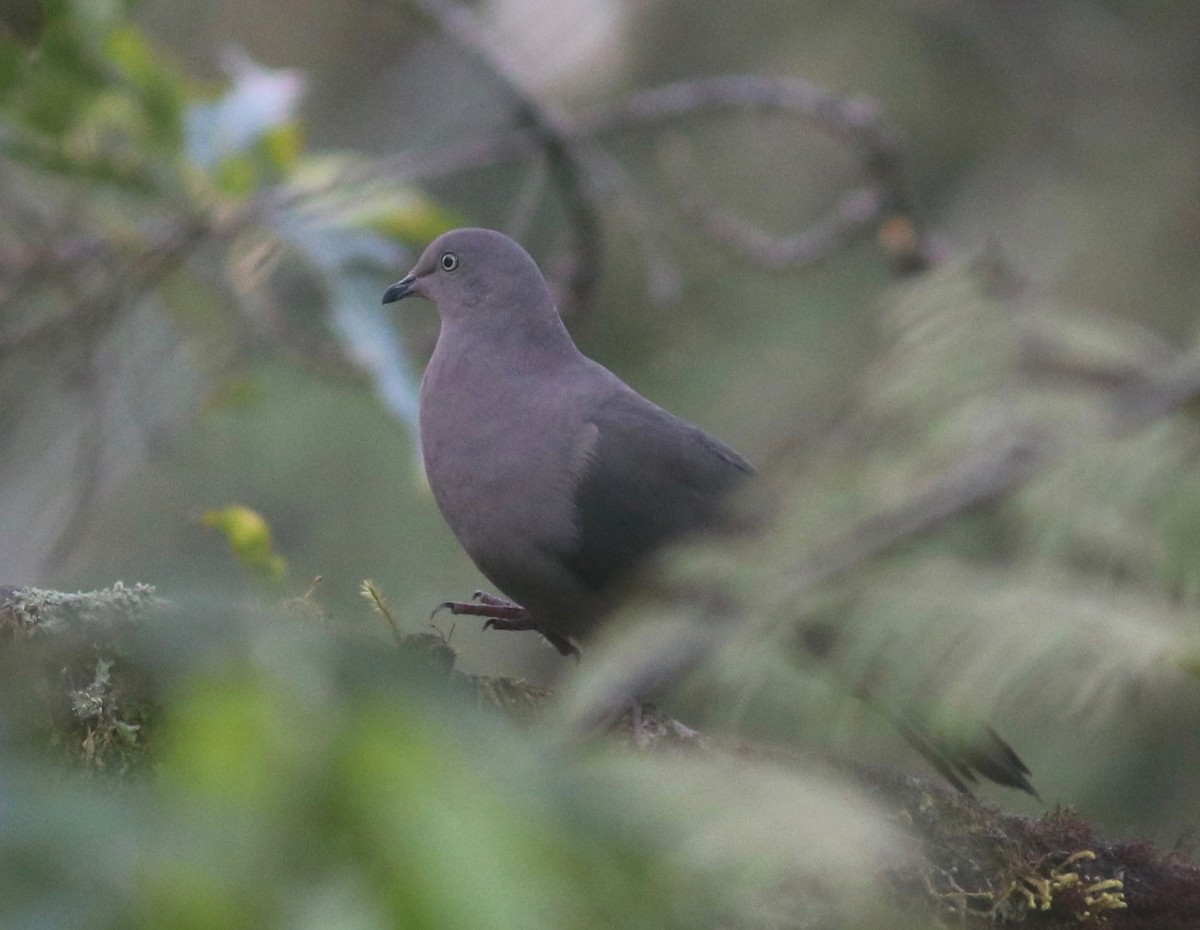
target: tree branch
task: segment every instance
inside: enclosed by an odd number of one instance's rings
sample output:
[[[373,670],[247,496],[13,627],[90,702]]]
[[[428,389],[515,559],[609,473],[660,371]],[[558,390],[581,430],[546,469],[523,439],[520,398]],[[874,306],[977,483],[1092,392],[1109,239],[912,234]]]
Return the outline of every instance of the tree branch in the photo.
[[[570,118],[551,102],[536,98],[520,81],[521,67],[492,36],[471,10],[455,0],[409,0],[421,11],[500,79],[506,93],[516,103],[516,124],[526,130],[546,155],[551,176],[559,190],[572,238],[570,249],[572,255],[564,285],[568,308],[585,307],[598,280],[603,245],[595,184],[589,181],[590,172],[583,139],[573,132]]]
[[[1064,430],[1047,428],[1003,433],[941,473],[905,504],[864,519],[841,540],[808,559],[793,575],[791,583],[782,587],[782,601],[790,600],[818,584],[886,552],[906,540],[930,531],[956,516],[1003,497],[1100,436],[1115,437],[1146,426],[1200,400],[1200,358],[1187,357],[1157,379],[1130,382],[1112,393],[1108,418],[1096,428],[1068,441],[1061,438]]]
[[[529,156],[539,151],[558,152],[561,190],[568,206],[575,204],[577,225],[576,237],[599,236],[597,194],[604,203],[616,198],[635,219],[629,224],[652,270],[652,281],[670,282],[656,236],[648,233],[658,225],[639,216],[652,214],[639,198],[618,197],[627,184],[612,170],[615,160],[598,145],[604,136],[635,130],[661,130],[679,122],[730,112],[778,112],[809,124],[852,150],[861,162],[867,183],[841,198],[829,214],[798,233],[776,238],[729,212],[717,208],[698,186],[694,170],[675,172],[688,178],[691,190],[683,190],[684,207],[710,238],[735,248],[754,261],[774,268],[811,264],[828,257],[854,235],[873,229],[897,276],[913,274],[934,264],[907,187],[900,134],[868,100],[841,98],[812,83],[797,79],[751,75],[729,75],[681,81],[637,92],[613,104],[570,116],[547,104],[531,102],[513,77],[504,81],[522,103],[529,126],[384,158],[339,177],[334,183],[350,187],[375,177],[421,181]],[[462,42],[490,47],[483,30],[470,16],[471,29],[464,29],[460,5],[442,0],[418,0],[430,12],[450,9],[436,21]],[[482,60],[502,75],[512,74],[512,67],[481,54]]]
[[[614,722],[611,735],[629,751],[718,753],[795,768],[833,765],[850,789],[858,789],[907,838],[909,853],[879,874],[880,886],[905,913],[953,918],[956,925],[981,928],[1027,920],[1046,930],[1095,926],[1134,928],[1195,926],[1200,920],[1200,868],[1183,853],[1159,850],[1145,842],[1114,843],[1097,835],[1091,824],[1069,810],[1057,810],[1040,817],[1012,816],[934,782],[891,771],[806,758],[760,746],[728,745],[695,732],[648,706],[636,722],[628,712]],[[122,644],[139,629],[168,622],[178,607],[156,595],[147,585],[114,585],[111,589],[75,594],[0,585],[0,658],[22,671],[18,686],[53,711],[37,719],[56,731],[43,737],[84,767],[137,770],[152,758],[147,751],[162,734],[161,695],[146,689],[145,682],[163,670],[139,668],[149,657]],[[454,669],[455,653],[439,635],[419,634],[379,648],[397,649],[449,677],[456,688],[523,724],[540,720],[553,694],[522,681],[466,675]]]

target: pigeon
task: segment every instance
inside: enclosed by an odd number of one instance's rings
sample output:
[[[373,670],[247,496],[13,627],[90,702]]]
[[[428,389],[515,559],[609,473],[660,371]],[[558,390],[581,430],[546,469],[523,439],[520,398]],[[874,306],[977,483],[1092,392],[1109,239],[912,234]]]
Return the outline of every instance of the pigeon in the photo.
[[[435,302],[442,325],[421,385],[419,426],[422,454],[429,483],[441,514],[473,562],[505,597],[477,593],[474,601],[443,604],[454,613],[487,617],[490,628],[537,631],[563,654],[573,654],[639,568],[662,546],[713,529],[727,512],[723,501],[755,471],[741,455],[698,427],[655,405],[579,350],[562,322],[550,288],[534,260],[517,242],[496,231],[468,227],[443,234],[428,246],[411,273],[385,291],[384,304],[419,295]]]
[[[411,272],[384,292],[384,305],[417,295],[435,302],[441,321],[437,342],[421,383],[419,429],[426,476],[443,517],[473,562],[505,596],[477,592],[471,601],[441,604],[453,614],[486,617],[485,628],[536,631],[564,655],[579,655],[579,646],[650,557],[667,544],[736,525],[726,499],[756,473],[744,457],[713,436],[648,400],[577,348],[558,312],[550,287],[532,257],[514,240],[495,230],[463,227],[438,236],[426,249]],[[1025,764],[991,728],[982,728],[975,739],[952,743],[884,707],[901,733],[953,786],[968,795],[976,774],[1035,795]]]

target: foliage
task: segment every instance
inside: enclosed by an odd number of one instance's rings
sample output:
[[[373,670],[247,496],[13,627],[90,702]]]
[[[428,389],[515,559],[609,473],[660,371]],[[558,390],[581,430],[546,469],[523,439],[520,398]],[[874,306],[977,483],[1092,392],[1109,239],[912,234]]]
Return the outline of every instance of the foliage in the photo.
[[[416,381],[375,293],[410,245],[453,223],[452,217],[409,188],[382,177],[348,191],[343,180],[362,168],[356,155],[306,154],[298,110],[305,84],[298,72],[262,68],[237,51],[227,54],[228,86],[215,91],[191,81],[153,49],[129,17],[129,4],[64,1],[48,4],[40,41],[33,48],[0,34],[0,280],[0,382],[12,420],[10,498],[47,514],[33,535],[0,556],[15,567],[61,562],[92,515],[102,487],[143,462],[150,446],[194,423],[197,412],[246,396],[246,365],[267,344],[307,364],[376,382],[387,403],[412,413]],[[62,407],[61,435],[76,437],[60,458],[74,464],[75,475],[52,475],[36,465],[41,409]],[[324,296],[312,313],[292,312],[288,295],[300,286]]]
[[[1040,757],[1022,749],[1040,791],[1069,796],[1094,780],[1137,793],[1144,761],[1117,734],[1152,731],[1166,721],[1195,719],[1200,700],[1195,677],[1194,535],[1177,531],[1200,502],[1191,466],[1200,435],[1177,377],[1194,386],[1197,367],[1191,355],[1132,340],[1121,325],[1073,313],[996,287],[994,262],[951,265],[895,289],[881,304],[882,341],[835,431],[778,471],[768,531],[736,546],[701,547],[670,560],[667,583],[644,592],[575,687],[568,720],[585,719],[614,695],[698,665],[692,687],[720,724],[778,737],[802,720],[836,746],[863,738],[862,709],[846,698],[858,694],[906,729],[915,725],[951,757],[975,744],[986,720],[1019,745],[1047,747]],[[1185,764],[1190,744],[1182,737],[1159,748],[1167,773]],[[1087,746],[1088,765],[1079,768],[1063,746]],[[1096,812],[1106,820],[1122,818],[1120,806]],[[1184,809],[1200,800],[1188,789]]]
[[[898,282],[874,307],[873,360],[845,384],[842,417],[768,466],[775,520],[764,536],[677,555],[588,658],[547,725],[522,728],[478,705],[506,703],[522,719],[546,697],[506,679],[447,684],[448,644],[427,633],[425,660],[351,636],[309,597],[263,610],[222,551],[197,600],[161,623],[140,623],[147,589],[116,586],[107,593],[122,613],[76,609],[97,599],[28,589],[2,622],[0,919],[15,926],[418,926],[894,927],[908,918],[880,896],[879,874],[918,901],[929,891],[960,920],[1018,919],[1133,927],[1194,908],[1194,865],[1135,843],[1107,843],[1074,815],[1046,818],[1022,846],[988,809],[961,801],[947,821],[923,798],[889,821],[842,774],[763,762],[761,753],[641,756],[578,740],[578,730],[639,686],[697,667],[682,689],[704,727],[733,741],[805,742],[915,763],[885,724],[919,722],[949,747],[989,719],[1022,751],[1045,798],[1084,798],[1085,814],[1121,829],[1173,834],[1200,802],[1191,772],[1197,728],[1197,429],[1186,377],[1193,359],[1143,328],[1072,310],[1027,288],[991,255]],[[87,522],[137,465],[178,441],[171,492],[141,473],[106,515],[135,537],[152,510],[183,534],[206,522],[221,528],[241,565],[273,581],[325,570],[296,559],[298,512],[316,509],[287,477],[306,467],[339,494],[325,559],[344,558],[357,580],[383,560],[405,572],[436,539],[412,512],[396,520],[374,489],[405,466],[386,429],[336,401],[368,379],[382,407],[411,427],[416,370],[377,296],[412,248],[465,219],[404,181],[405,171],[354,152],[309,153],[301,116],[304,76],[229,53],[222,88],[194,83],[130,22],[131,3],[58,0],[0,26],[0,508],[0,565],[15,576],[56,571],[82,537],[106,549],[112,527]],[[630,100],[631,121],[681,117],[778,95],[864,137],[877,174],[899,176],[898,150],[865,105],[760,78],[672,85]],[[842,244],[867,215],[904,206],[872,176],[817,235],[780,244],[700,200],[694,225],[777,265]],[[546,136],[562,150],[547,162],[554,184],[580,164],[613,185],[612,208],[636,215],[640,191],[536,112],[533,124],[489,141],[517,152]],[[219,497],[180,505],[189,460],[237,461]],[[307,445],[239,412],[270,399],[304,422],[322,391]],[[436,601],[415,585],[393,609],[373,584],[365,592],[396,633]],[[892,217],[890,256],[907,273],[927,258],[907,217]],[[927,827],[927,851],[962,853],[950,861],[897,856],[894,823]],[[750,306],[767,287],[740,267],[722,270]],[[368,518],[385,523],[394,548],[362,554]],[[1136,864],[1155,880],[1126,894],[1110,882]],[[663,237],[657,215],[639,233],[651,266]],[[667,330],[671,316],[646,314],[621,288],[628,314]],[[797,318],[802,287],[787,281],[784,316]],[[776,340],[741,352],[795,358]],[[606,201],[576,176],[565,195]],[[997,869],[965,875],[960,863],[987,859]],[[736,325],[718,337],[732,355],[742,334]],[[145,557],[171,541],[150,532]],[[882,723],[853,696],[873,698]],[[341,505],[363,486],[364,507]],[[188,432],[204,412],[213,429]]]
[[[351,925],[433,927],[776,926],[770,915],[785,909],[793,926],[853,927],[868,919],[871,870],[896,855],[889,828],[826,775],[706,754],[640,756],[615,749],[585,754],[537,729],[518,729],[492,709],[477,705],[471,680],[449,669],[419,642],[355,643],[271,610],[236,622],[165,604],[141,587],[66,596],[32,590],[10,591],[0,606],[11,640],[26,647],[26,662],[42,648],[61,658],[69,641],[110,668],[155,670],[140,696],[155,707],[146,724],[155,765],[143,778],[85,782],[63,770],[53,771],[50,790],[35,790],[39,755],[20,753],[9,740],[1,769],[10,802],[0,846],[0,921],[55,920],[61,925],[231,927]],[[79,754],[80,773],[115,772],[99,757]],[[7,683],[3,690],[9,721],[20,719]],[[114,707],[118,719],[140,705],[127,698]],[[198,629],[210,645],[201,655],[191,649]],[[48,660],[38,673],[52,689],[56,680]],[[42,630],[23,619],[39,614],[53,625]],[[44,735],[49,732],[36,711],[28,722]]]

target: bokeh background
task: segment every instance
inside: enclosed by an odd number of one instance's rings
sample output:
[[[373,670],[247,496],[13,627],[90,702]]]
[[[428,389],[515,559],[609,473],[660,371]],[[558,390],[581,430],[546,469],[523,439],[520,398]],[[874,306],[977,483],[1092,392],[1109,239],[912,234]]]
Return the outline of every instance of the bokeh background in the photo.
[[[538,3],[486,3],[480,11],[538,96],[579,108],[657,83],[733,72],[804,76],[848,97],[872,97],[903,132],[915,201],[939,248],[964,256],[995,243],[1024,275],[1065,303],[1152,325],[1176,345],[1192,338],[1198,275],[1197,13],[1186,4],[1031,4],[994,11],[986,3],[766,4],[727,9],[722,5],[588,2]],[[112,481],[87,531],[51,566],[26,537],[7,558],[14,579],[85,585],[134,576],[169,585],[237,574],[219,540],[198,530],[194,516],[228,500],[249,503],[267,517],[297,579],[323,575],[325,597],[349,609],[361,575],[375,577],[405,616],[417,618],[442,599],[480,585],[425,494],[409,424],[397,421],[364,386],[318,379],[266,352],[240,371],[257,392],[251,404],[214,409],[173,436],[170,446]],[[693,233],[650,140],[631,131],[616,149],[640,190],[651,191],[654,232],[678,264],[678,297],[655,301],[643,257],[620,212],[606,218],[599,294],[575,327],[581,346],[645,393],[720,435],[756,461],[771,455],[781,436],[830,418],[873,347],[872,314],[889,270],[869,238],[811,270],[772,272]],[[222,60],[238,49],[266,68],[291,69],[304,91],[297,110],[310,151],[381,156],[468,139],[512,125],[514,104],[496,78],[433,24],[402,4],[362,3],[343,9],[265,4],[147,5],[135,11],[150,40],[194,78],[223,86]],[[704,184],[725,205],[780,235],[805,229],[853,183],[858,171],[854,152],[793,119],[750,113],[690,125]],[[420,190],[465,223],[505,227],[519,209],[524,173],[509,165],[434,178]],[[404,305],[396,325],[405,344],[411,392],[437,329],[432,307]],[[292,278],[274,298],[274,313],[319,319],[327,296],[317,281]],[[551,262],[563,225],[551,195],[521,232],[540,259]],[[472,663],[512,654],[501,636],[478,642],[464,629],[459,645]],[[379,288],[407,271],[417,244],[377,271]]]
[[[1200,7],[1186,0],[743,2],[640,0],[490,0],[471,7],[469,40],[447,28],[446,4],[372,0],[47,5],[5,4],[0,146],[0,582],[71,590],[142,581],[172,599],[266,604],[310,590],[337,630],[384,645],[392,635],[358,590],[371,577],[408,633],[425,629],[432,606],[486,586],[443,524],[422,477],[413,423],[416,386],[438,330],[433,306],[412,301],[381,311],[377,299],[439,230],[463,224],[499,227],[518,237],[559,283],[577,263],[570,215],[545,157],[451,158],[521,127],[528,101],[582,122],[644,87],[740,74],[803,78],[843,101],[869,100],[897,135],[912,223],[934,272],[904,278],[871,224],[813,261],[777,267],[708,233],[695,216],[697,196],[780,239],[807,231],[864,179],[863,152],[820,126],[777,109],[748,107],[604,133],[593,194],[595,289],[562,307],[580,347],[654,400],[720,436],[774,474],[792,502],[815,489],[829,507],[810,534],[835,534],[840,501],[893,502],[946,464],[936,454],[911,458],[904,482],[873,467],[892,438],[838,458],[839,481],[793,489],[856,405],[909,430],[912,444],[968,441],[990,414],[906,419],[888,411],[916,375],[902,370],[906,337],[927,379],[922,403],[939,410],[997,385],[993,367],[963,365],[935,344],[952,330],[981,357],[1021,355],[989,316],[1016,294],[1023,318],[1051,331],[1072,388],[1037,410],[1049,431],[1099,403],[1096,393],[1165,371],[1194,348],[1200,280]],[[1173,843],[1199,824],[1200,683],[1194,681],[1200,535],[1194,427],[1185,413],[1159,424],[1151,439],[1097,445],[1008,510],[973,513],[940,534],[877,598],[837,590],[838,607],[806,605],[909,642],[893,654],[915,679],[970,606],[984,604],[971,635],[1001,630],[989,650],[969,640],[962,682],[1034,769],[1046,803],[1071,803],[1112,833]],[[779,711],[802,688],[743,656],[693,691],[738,711],[714,715],[729,730],[921,770],[922,762],[860,709]],[[532,635],[481,634],[477,621],[436,619],[467,671],[555,682],[563,663]],[[986,290],[937,277],[953,269],[1003,282],[966,316],[945,318]],[[989,678],[984,656],[1010,690],[971,685],[967,671]],[[922,330],[904,300],[928,303]],[[1015,810],[1041,811],[1038,801],[1003,797]],[[1008,638],[1022,631],[1031,649],[1017,656]],[[974,591],[969,606],[934,595]],[[354,881],[330,894],[359,900]],[[922,690],[902,673],[895,687]]]

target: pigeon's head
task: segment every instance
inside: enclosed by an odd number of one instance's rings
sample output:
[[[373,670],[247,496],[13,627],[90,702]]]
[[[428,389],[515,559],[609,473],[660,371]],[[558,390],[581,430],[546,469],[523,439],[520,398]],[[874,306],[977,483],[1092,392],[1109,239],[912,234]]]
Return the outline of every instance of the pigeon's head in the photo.
[[[435,303],[443,320],[466,319],[472,317],[540,313],[553,304],[547,284],[533,259],[519,244],[500,232],[477,228],[460,228],[441,235],[428,246],[410,273],[386,290],[382,303],[391,303],[412,295],[424,296]]]

